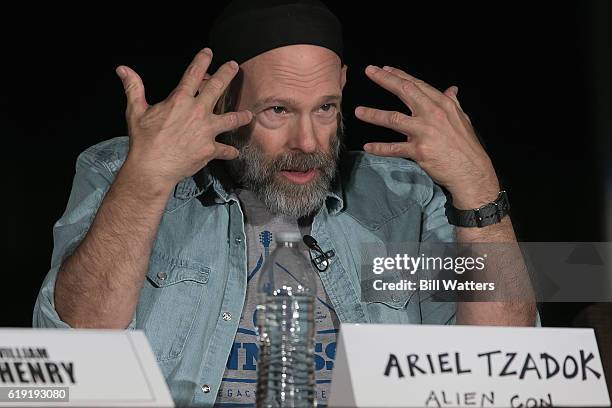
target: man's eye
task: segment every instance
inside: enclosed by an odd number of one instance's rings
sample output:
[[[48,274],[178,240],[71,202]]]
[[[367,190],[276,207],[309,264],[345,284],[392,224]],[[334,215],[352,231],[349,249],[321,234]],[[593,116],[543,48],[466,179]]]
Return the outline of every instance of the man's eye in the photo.
[[[284,107],[280,106],[275,106],[271,108],[274,113],[277,114],[282,114],[287,112],[287,111]]]
[[[335,108],[335,104],[329,103],[323,105],[319,108],[324,112],[328,112],[334,108]]]

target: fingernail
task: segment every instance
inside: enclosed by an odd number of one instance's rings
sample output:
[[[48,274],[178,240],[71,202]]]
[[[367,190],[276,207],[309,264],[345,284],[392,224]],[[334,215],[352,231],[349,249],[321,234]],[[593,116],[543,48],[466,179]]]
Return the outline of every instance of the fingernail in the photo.
[[[369,65],[366,70],[367,73],[372,74],[376,73],[379,69],[379,68],[373,65]]]
[[[365,151],[370,151],[371,147],[371,145],[369,144],[365,144],[363,147]]]
[[[207,47],[207,48],[204,49],[203,52],[209,55],[212,55],[212,51],[211,49]]]
[[[238,64],[234,61],[230,61],[229,64],[229,65],[232,69],[236,69],[238,68]]]
[[[388,66],[383,66],[383,68],[382,69],[388,72],[391,72],[392,70],[392,68]]]
[[[458,85],[457,87],[456,85],[454,91],[456,97],[458,94],[459,90]]]
[[[121,67],[118,67],[116,70],[117,75],[122,79],[124,79],[125,78],[127,74],[125,68]]]
[[[359,116],[363,115],[365,112],[365,108],[361,107],[357,107],[355,111],[355,114]]]

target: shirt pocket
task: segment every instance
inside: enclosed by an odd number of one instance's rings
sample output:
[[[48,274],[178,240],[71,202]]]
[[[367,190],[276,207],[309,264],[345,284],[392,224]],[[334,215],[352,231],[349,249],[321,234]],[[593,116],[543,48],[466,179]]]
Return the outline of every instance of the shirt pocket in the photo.
[[[417,303],[411,302],[412,298],[416,299],[419,297],[414,297],[417,291],[411,291],[406,288],[396,289],[377,290],[376,287],[381,287],[381,282],[376,283],[373,281],[378,280],[387,283],[392,283],[396,284],[402,282],[403,275],[397,273],[390,273],[386,276],[377,276],[366,281],[362,281],[362,299],[365,304],[369,317],[371,323],[403,324],[408,323],[419,323],[420,319],[418,315],[418,307],[413,307]]]
[[[158,362],[177,359],[182,353],[187,340],[190,335],[199,306],[206,290],[210,269],[201,263],[189,260],[170,257],[157,253],[153,253],[150,260],[149,267],[140,297],[137,318],[137,327],[142,328],[145,332]]]

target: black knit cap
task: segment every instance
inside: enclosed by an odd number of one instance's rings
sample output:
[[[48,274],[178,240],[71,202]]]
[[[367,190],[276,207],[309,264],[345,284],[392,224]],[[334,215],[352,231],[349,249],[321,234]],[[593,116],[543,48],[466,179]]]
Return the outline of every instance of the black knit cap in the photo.
[[[267,51],[284,46],[299,44],[307,44],[325,47],[336,53],[342,61],[343,42],[341,24],[337,18],[321,1],[315,0],[235,0],[230,3],[213,22],[209,37],[210,46],[214,54],[209,73],[214,73],[221,64],[233,59],[239,64]]]

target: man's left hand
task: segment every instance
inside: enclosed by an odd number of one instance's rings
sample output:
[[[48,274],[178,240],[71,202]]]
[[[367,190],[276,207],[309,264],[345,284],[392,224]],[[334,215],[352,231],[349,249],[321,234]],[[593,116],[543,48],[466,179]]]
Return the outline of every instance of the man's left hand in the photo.
[[[462,209],[476,208],[492,201],[498,196],[499,184],[491,161],[478,139],[471,124],[469,117],[464,113],[457,98],[458,87],[452,86],[442,93],[435,88],[401,70],[391,67],[378,68],[370,65],[366,70],[366,75],[380,86],[398,96],[411,111],[413,115],[359,106],[355,111],[357,118],[370,123],[392,129],[406,136],[406,141],[394,143],[369,143],[364,146],[365,151],[376,155],[401,157],[411,159],[420,165],[435,182],[447,188],[453,198],[453,206]]]

